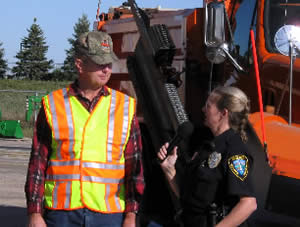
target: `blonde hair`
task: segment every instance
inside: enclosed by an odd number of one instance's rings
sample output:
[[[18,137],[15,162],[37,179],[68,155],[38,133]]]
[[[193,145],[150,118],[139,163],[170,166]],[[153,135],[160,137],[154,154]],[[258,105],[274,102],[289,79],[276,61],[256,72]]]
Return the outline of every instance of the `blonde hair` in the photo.
[[[217,106],[219,110],[227,109],[228,110],[229,120],[229,124],[231,128],[235,131],[239,133],[243,141],[246,142],[247,140],[247,136],[245,130],[248,120],[248,116],[250,109],[250,102],[248,98],[245,94],[244,92],[239,89],[238,88],[229,86],[230,87],[219,87],[215,88],[212,92],[212,94],[216,94],[219,97],[216,102],[216,106]]]

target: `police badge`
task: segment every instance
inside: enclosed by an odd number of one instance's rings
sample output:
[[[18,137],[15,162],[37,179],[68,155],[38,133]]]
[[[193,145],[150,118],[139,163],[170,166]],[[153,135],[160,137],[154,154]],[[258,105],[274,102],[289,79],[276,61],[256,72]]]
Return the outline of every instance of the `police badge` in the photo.
[[[219,153],[215,151],[211,153],[208,158],[208,164],[209,168],[216,168],[220,162],[222,158],[221,153]]]

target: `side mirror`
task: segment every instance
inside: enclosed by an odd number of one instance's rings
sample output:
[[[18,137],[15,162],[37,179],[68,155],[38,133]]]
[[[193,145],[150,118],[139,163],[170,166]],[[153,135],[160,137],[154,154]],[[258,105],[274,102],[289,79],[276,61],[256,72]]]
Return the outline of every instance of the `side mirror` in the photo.
[[[217,47],[218,47],[226,41],[225,34],[225,9],[224,4],[221,3],[216,1],[214,1],[205,5],[205,42],[206,46]]]
[[[222,44],[226,42],[225,33],[225,9],[224,4],[221,3],[216,1],[214,1],[205,5],[205,26],[204,41],[207,48],[206,51],[206,56],[211,63],[217,64],[221,63],[225,61],[226,57],[225,53],[219,48]]]
[[[231,62],[238,71],[245,71],[232,56],[230,53],[230,45],[226,42],[225,29],[225,18],[227,17],[226,12],[225,6],[223,2],[219,2],[215,0],[205,5],[205,22],[204,29],[205,27],[204,40],[206,47],[206,56],[209,61],[214,64],[219,64],[225,61],[227,56]]]

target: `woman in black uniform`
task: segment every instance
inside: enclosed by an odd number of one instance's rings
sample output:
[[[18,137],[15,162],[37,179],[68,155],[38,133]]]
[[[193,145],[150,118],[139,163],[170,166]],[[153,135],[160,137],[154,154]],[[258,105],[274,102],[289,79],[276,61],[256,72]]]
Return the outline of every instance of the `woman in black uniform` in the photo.
[[[245,94],[239,89],[234,87],[218,87],[210,95],[203,110],[205,117],[205,125],[209,127],[214,137],[212,149],[195,153],[186,169],[183,181],[177,184],[175,164],[177,159],[177,147],[168,156],[166,151],[168,143],[162,146],[158,153],[158,157],[161,161],[161,166],[172,189],[181,200],[183,211],[182,217],[185,227],[198,227],[214,226],[221,227],[246,226],[245,220],[255,211],[257,206],[252,187],[249,175],[251,174],[252,160],[245,145],[247,138],[244,129],[246,125],[249,111],[249,101]],[[213,213],[217,210],[217,214]]]

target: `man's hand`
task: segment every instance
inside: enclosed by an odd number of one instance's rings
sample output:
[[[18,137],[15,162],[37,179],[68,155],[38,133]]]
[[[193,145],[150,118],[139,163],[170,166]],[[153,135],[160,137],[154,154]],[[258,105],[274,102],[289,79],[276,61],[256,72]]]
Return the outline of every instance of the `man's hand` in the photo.
[[[122,227],[136,227],[136,214],[132,212],[129,212],[125,214],[125,216]]]
[[[28,227],[47,227],[45,222],[41,214],[39,213],[33,213],[29,215]]]

